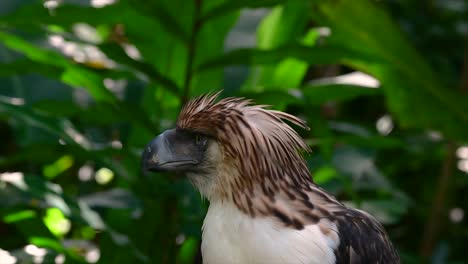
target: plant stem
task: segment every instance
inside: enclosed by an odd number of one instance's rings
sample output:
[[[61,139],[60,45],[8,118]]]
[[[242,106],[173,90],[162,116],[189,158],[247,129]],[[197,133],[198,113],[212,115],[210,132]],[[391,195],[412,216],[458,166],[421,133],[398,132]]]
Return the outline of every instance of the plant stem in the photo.
[[[184,105],[188,100],[190,93],[191,83],[193,75],[193,66],[196,48],[198,33],[201,27],[201,23],[200,18],[201,12],[202,0],[195,0],[192,31],[187,45],[188,51],[184,82],[182,94],[180,98],[181,105]],[[168,231],[167,238],[169,239],[164,260],[163,263],[175,263],[176,261],[177,247],[175,243],[175,236],[177,235],[179,218],[177,209],[178,197],[171,197],[168,201],[164,203],[165,206],[164,211],[167,215],[167,219],[170,219],[171,223],[168,223]],[[173,176],[170,178],[173,184],[178,179],[177,175],[170,175]]]
[[[187,102],[190,94],[190,88],[193,75],[193,66],[196,48],[198,34],[200,30],[201,26],[201,22],[200,18],[201,12],[202,0],[195,0],[194,14],[193,21],[192,30],[189,41],[188,46],[188,54],[184,81],[183,92],[181,99],[182,106]]]
[[[438,179],[436,193],[432,203],[433,205],[429,218],[424,230],[423,238],[421,244],[420,252],[423,257],[430,257],[433,253],[442,224],[443,226],[443,221],[446,216],[445,212],[450,186],[452,180],[456,157],[455,158],[456,145],[453,141],[449,141],[446,147],[446,156],[443,162],[442,171]],[[460,88],[461,93],[468,92],[468,36],[466,36],[465,40],[464,59],[462,68]]]
[[[461,84],[460,88],[462,93],[468,93],[468,34],[465,38],[464,58],[463,68],[462,71]]]
[[[425,227],[420,250],[421,255],[426,258],[431,256],[435,247],[441,226],[443,225],[443,221],[446,215],[445,213],[448,190],[452,179],[455,160],[455,145],[453,142],[449,142],[446,147],[446,156],[442,165],[442,170],[437,182],[437,189],[432,204],[432,209]]]

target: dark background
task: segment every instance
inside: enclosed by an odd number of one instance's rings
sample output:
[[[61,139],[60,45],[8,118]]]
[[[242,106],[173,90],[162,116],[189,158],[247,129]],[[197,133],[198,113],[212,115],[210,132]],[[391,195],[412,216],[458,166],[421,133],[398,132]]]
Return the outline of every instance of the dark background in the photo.
[[[194,96],[223,89],[222,96],[243,96],[299,116],[308,122],[312,131],[299,131],[314,151],[307,159],[315,181],[346,203],[370,212],[384,224],[405,263],[467,263],[468,227],[465,213],[468,205],[468,2],[460,0],[406,1],[400,0],[321,0],[161,0],[157,1],[135,0],[1,0],[0,9],[0,263],[192,263],[199,261],[200,228],[208,205],[183,177],[175,175],[141,175],[139,156],[145,144],[158,133],[173,126],[181,105]]]

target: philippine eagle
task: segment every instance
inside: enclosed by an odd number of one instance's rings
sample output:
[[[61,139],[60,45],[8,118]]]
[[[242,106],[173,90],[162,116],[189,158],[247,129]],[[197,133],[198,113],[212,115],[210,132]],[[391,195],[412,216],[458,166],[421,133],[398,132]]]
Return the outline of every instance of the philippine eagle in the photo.
[[[157,171],[182,172],[210,203],[203,225],[202,246],[202,255],[204,264],[245,263],[301,263],[305,264],[348,263],[400,263],[399,258],[381,224],[366,212],[346,207],[330,194],[316,185],[301,154],[309,151],[308,145],[284,120],[307,129],[305,122],[295,116],[282,112],[268,109],[260,105],[253,105],[251,101],[240,98],[227,98],[216,102],[217,94],[202,96],[187,103],[181,111],[175,128],[164,132],[151,141],[145,148],[142,157],[144,170]]]

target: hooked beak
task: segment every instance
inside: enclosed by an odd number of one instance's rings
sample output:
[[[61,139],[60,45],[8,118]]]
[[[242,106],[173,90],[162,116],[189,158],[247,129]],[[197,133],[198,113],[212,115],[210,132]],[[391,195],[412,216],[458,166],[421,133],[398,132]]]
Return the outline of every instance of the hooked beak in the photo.
[[[201,159],[197,153],[196,145],[194,145],[192,141],[184,135],[174,129],[172,129],[164,132],[155,138],[146,146],[142,155],[142,168],[144,172],[151,171],[155,172],[164,171],[186,171],[191,169],[199,163]]]

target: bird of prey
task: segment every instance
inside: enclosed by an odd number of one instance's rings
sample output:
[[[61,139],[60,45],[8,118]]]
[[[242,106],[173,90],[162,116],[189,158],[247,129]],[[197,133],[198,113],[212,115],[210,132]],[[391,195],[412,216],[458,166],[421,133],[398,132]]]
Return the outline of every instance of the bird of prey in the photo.
[[[217,102],[217,93],[199,97],[185,104],[179,115],[175,128],[164,132],[151,141],[145,148],[142,157],[143,169],[154,171],[183,172],[209,202],[209,207],[202,229],[202,255],[204,264],[245,263],[299,263],[308,264],[347,263],[400,263],[399,257],[383,228],[373,217],[364,211],[348,208],[314,183],[303,156],[309,149],[308,145],[285,121],[308,129],[304,121],[287,113],[268,109],[261,105],[253,105],[251,101],[241,98],[226,98]]]

